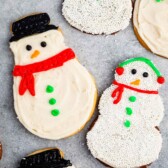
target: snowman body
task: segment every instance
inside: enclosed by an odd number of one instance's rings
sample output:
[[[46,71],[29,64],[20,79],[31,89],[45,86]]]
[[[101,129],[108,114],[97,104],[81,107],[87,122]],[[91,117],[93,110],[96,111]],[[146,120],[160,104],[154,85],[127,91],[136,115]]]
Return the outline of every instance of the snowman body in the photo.
[[[114,103],[114,99],[111,94],[117,89],[118,85],[114,84],[105,90],[100,100],[99,109],[100,115],[94,126],[88,134],[87,137],[87,143],[90,150],[94,157],[106,164],[112,167],[123,168],[129,167],[127,168],[139,167],[150,164],[158,158],[161,148],[162,144],[162,140],[161,135],[157,128],[162,120],[163,116],[164,107],[160,97],[158,94],[152,94],[142,93],[132,90],[128,88],[124,88],[121,99],[118,103]],[[115,78],[121,83],[121,81],[128,84],[130,82],[130,78],[138,79],[133,75],[127,79],[123,80],[126,77],[130,76],[130,67],[134,67],[134,63],[125,68],[125,71],[122,78],[115,74]],[[140,69],[138,69],[140,74],[144,68],[143,63]],[[135,63],[136,68],[141,63]],[[146,71],[150,72],[149,68],[145,67]],[[154,77],[151,71],[150,75]],[[141,78],[139,75],[139,79]],[[142,86],[143,88],[143,81]]]
[[[161,136],[158,130],[154,127],[157,126],[161,119],[163,114],[163,105],[159,95],[149,97],[149,95],[145,95],[141,93],[137,93],[129,90],[125,90],[122,100],[116,105],[112,104],[112,99],[111,94],[116,86],[110,86],[104,93],[100,101],[100,115],[98,120],[95,125],[91,131],[87,136],[89,149],[96,149],[100,148],[100,151],[92,150],[91,151],[94,156],[96,155],[101,161],[109,165],[113,165],[115,167],[125,167],[125,165],[131,165],[128,167],[137,167],[151,163],[159,156],[159,152],[162,145],[162,141]],[[127,119],[131,119],[132,126],[131,124],[130,130],[122,125]],[[125,107],[131,107],[134,112],[131,116],[127,116],[126,112]],[[137,98],[136,102],[130,102],[128,98],[135,94]],[[95,136],[98,132],[100,136]],[[106,101],[108,96],[108,101],[104,102],[105,99]],[[110,150],[110,153],[106,152]],[[135,151],[141,151],[140,153]]]
[[[89,118],[93,107],[95,90],[94,84],[91,83],[91,77],[89,73],[81,66],[77,60],[71,60],[62,67],[54,69],[41,73],[35,74],[35,79],[36,83],[35,85],[36,95],[32,96],[29,92],[26,92],[23,97],[18,94],[18,89],[20,82],[21,78],[14,78],[14,90],[15,108],[18,116],[21,122],[27,129],[33,133],[38,135],[41,137],[45,137],[51,139],[55,139],[56,136],[59,139],[71,135],[76,132],[78,132]],[[53,117],[50,112],[55,108],[60,111],[60,115],[56,117]],[[52,86],[54,89],[54,93],[47,93],[46,89],[48,85]],[[51,105],[47,102],[52,98],[56,99],[57,103],[55,105]],[[91,93],[93,97],[89,97]]]
[[[29,131],[38,136],[43,138],[56,140],[70,136],[80,131],[84,126],[91,116],[93,112],[96,100],[96,89],[95,84],[92,77],[86,69],[75,58],[65,62],[61,67],[52,68],[46,71],[35,73],[33,74],[34,78],[34,84],[35,94],[34,96],[30,94],[29,89],[22,95],[20,95],[18,90],[22,79],[21,77],[14,77],[14,83],[13,88],[14,92],[15,108],[17,114],[20,121]],[[63,36],[59,31],[55,30],[51,30],[46,32],[32,36],[22,39],[17,42],[12,42],[11,47],[14,53],[15,57],[15,63],[19,65],[25,65],[42,61],[67,49],[63,41]],[[34,48],[40,52],[39,56],[33,59],[29,57],[35,51],[26,51],[25,46],[30,43],[33,49]],[[44,39],[47,44],[46,48],[43,48],[39,45]],[[52,92],[48,92],[47,89],[52,89]]]

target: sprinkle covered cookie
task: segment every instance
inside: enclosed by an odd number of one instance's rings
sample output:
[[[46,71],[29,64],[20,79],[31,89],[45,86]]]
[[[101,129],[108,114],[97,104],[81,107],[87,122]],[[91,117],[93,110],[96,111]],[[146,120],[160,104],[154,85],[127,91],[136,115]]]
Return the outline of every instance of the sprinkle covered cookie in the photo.
[[[98,119],[95,124],[90,131],[87,136],[87,143],[90,150],[93,156],[97,159],[111,167],[127,167],[131,168],[144,166],[150,164],[158,159],[159,155],[162,145],[162,138],[158,127],[163,118],[164,114],[164,107],[160,96],[159,95],[158,90],[163,83],[164,83],[164,79],[161,73],[151,61],[145,58],[141,57],[137,57],[125,61],[119,64],[118,68],[116,68],[115,79],[112,84],[109,88],[105,90],[100,100],[99,106],[99,110],[100,114]]]
[[[105,34],[107,35],[115,33],[126,28],[129,24],[130,19],[132,15],[132,1],[130,0],[64,0],[63,7],[62,11],[65,18],[69,23],[69,24],[78,29],[84,32],[91,34]]]
[[[147,49],[158,55],[168,58],[168,47],[167,49],[168,43],[168,34],[167,36],[168,28],[168,0],[136,0],[133,19],[135,33],[139,40],[142,45]]]
[[[19,120],[29,131],[38,136],[43,138],[56,140],[67,137],[79,132],[90,118],[92,115],[96,104],[97,92],[94,80],[90,74],[78,61],[73,50],[65,45],[63,36],[60,30],[56,26],[49,24],[50,19],[47,13],[41,13],[40,14],[32,15],[26,17],[13,23],[12,28],[13,35],[10,40],[10,47],[14,54],[15,66],[13,72],[14,82],[13,89],[14,93],[15,109]]]
[[[65,161],[63,152],[58,149],[54,149],[50,148],[52,149],[45,149],[37,151],[25,157],[21,160],[19,168],[75,168],[68,159],[67,161],[66,159]]]

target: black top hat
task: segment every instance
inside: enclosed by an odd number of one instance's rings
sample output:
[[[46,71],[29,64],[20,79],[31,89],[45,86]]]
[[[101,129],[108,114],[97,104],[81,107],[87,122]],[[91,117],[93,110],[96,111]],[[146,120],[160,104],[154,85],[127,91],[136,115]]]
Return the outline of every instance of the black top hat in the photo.
[[[50,18],[48,14],[46,13],[41,13],[39,14],[28,16],[22,19],[17,21],[12,24],[12,29],[13,35],[11,39],[10,38],[10,42],[19,40],[20,39],[27,36],[35,34],[44,32],[50,30],[54,29],[58,29],[58,27],[49,24],[50,22]]]
[[[59,149],[50,149],[52,150],[43,151],[45,152],[38,153],[34,155],[31,155],[26,157],[21,160],[19,168],[63,168],[67,167],[72,166],[72,165],[69,160],[66,160],[62,157],[60,152]]]

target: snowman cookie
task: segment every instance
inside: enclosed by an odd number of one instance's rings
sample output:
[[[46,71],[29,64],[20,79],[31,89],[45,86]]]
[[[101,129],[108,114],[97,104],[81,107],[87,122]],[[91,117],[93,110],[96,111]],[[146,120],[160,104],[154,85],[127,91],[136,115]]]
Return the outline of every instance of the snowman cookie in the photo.
[[[168,13],[168,0],[136,0],[133,19],[135,33],[138,38],[138,39],[143,46],[147,49],[158,55],[168,58],[168,47],[167,49],[168,43],[168,33],[167,35],[168,29],[168,19],[167,21]]]
[[[116,70],[115,79],[113,83],[109,88],[105,90],[100,100],[99,107],[100,114],[98,119],[95,124],[90,131],[87,136],[87,143],[90,150],[93,156],[102,162],[112,167],[123,168],[130,167],[128,168],[140,167],[151,163],[158,159],[159,155],[162,145],[162,138],[160,133],[157,128],[162,120],[164,113],[163,114],[164,108],[160,95],[159,97],[158,88],[164,83],[164,79],[159,71],[151,61],[145,58],[141,57],[137,57],[125,61],[119,64],[119,66]]]
[[[44,13],[28,16],[13,23],[12,26],[13,35],[10,41],[10,47],[14,54],[15,66],[13,71],[14,83],[13,87],[14,97],[14,106],[19,120],[29,131],[38,136],[43,138],[56,140],[70,136],[80,131],[91,117],[93,113],[96,104],[97,92],[94,80],[90,74],[78,61],[73,50],[67,47],[64,42],[64,38],[60,30],[56,26],[49,24],[50,20],[48,14]]]
[[[65,18],[69,23],[69,24],[78,29],[84,32],[91,34],[103,34],[107,35],[115,33],[126,28],[129,24],[130,19],[132,15],[132,1],[130,0],[64,0],[63,7],[62,11]]]
[[[56,148],[47,148],[49,149],[45,149],[37,151],[31,154],[26,157],[25,157],[21,160],[19,168],[43,168],[41,167],[48,168],[75,168],[68,159],[67,161],[66,159],[65,161],[63,152]]]

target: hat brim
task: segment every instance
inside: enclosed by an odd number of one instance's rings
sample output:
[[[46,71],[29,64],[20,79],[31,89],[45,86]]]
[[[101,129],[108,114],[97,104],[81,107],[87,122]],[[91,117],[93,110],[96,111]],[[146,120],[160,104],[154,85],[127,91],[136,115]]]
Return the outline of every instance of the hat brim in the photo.
[[[56,30],[59,28],[53,25],[48,25],[44,27],[39,27],[30,31],[25,32],[27,33],[24,32],[23,34],[21,33],[22,34],[12,36],[10,40],[9,39],[10,42],[17,41],[25,37],[32,36],[30,35],[42,33],[50,30]]]

